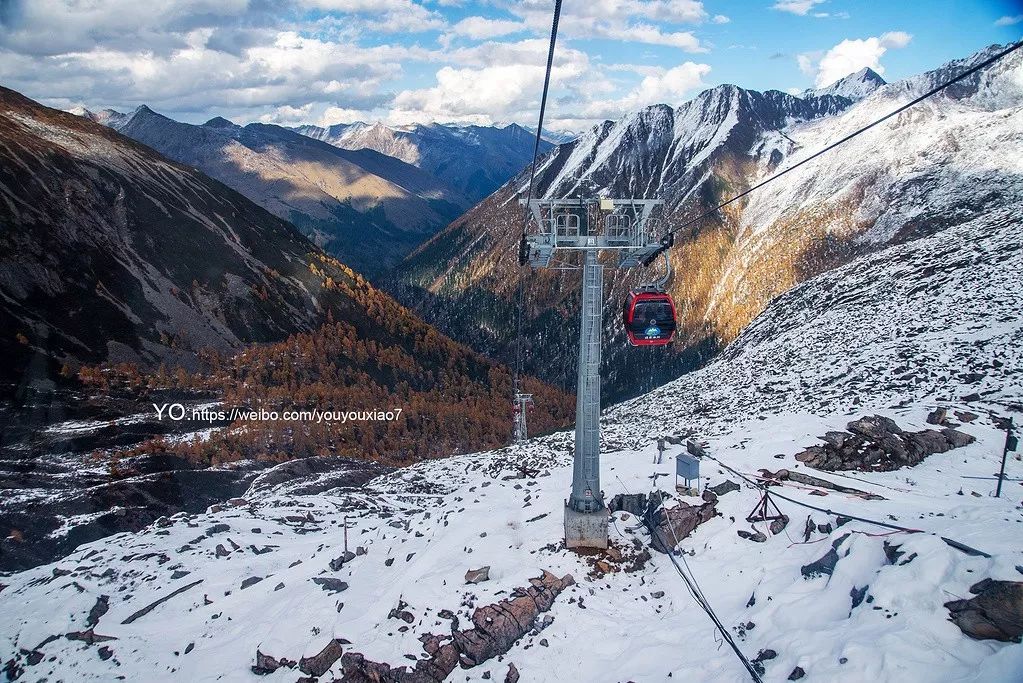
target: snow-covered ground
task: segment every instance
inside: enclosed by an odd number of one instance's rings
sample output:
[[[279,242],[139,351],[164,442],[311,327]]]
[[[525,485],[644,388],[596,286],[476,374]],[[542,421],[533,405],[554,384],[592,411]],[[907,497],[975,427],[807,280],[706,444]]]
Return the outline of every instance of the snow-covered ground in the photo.
[[[605,494],[644,492],[673,486],[672,464],[653,465],[656,435],[696,435],[711,455],[741,472],[802,468],[793,455],[858,416],[880,413],[907,429],[924,429],[926,414],[938,404],[981,415],[958,428],[978,440],[895,472],[811,473],[883,497],[872,500],[831,491],[822,497],[805,488],[785,487],[786,496],[818,506],[924,531],[910,535],[854,521],[803,540],[806,518],[835,527],[836,517],[777,501],[792,520],[784,531],[759,544],[737,537],[760,494],[748,486],[720,497],[719,514],[682,542],[686,562],[709,601],[749,659],[768,649],[777,656],[763,661],[767,681],[784,681],[799,666],[808,681],[1019,681],[1023,675],[1023,645],[968,639],[949,621],[944,602],[969,596],[968,587],[984,578],[1023,580],[1023,488],[1010,480],[999,499],[992,498],[1004,434],[992,425],[992,414],[1012,414],[1023,401],[1023,329],[1018,298],[1023,288],[1023,244],[1017,207],[861,259],[783,294],[713,365],[606,412],[602,475]],[[179,514],[138,534],[121,534],[83,547],[59,562],[0,579],[0,660],[26,667],[22,680],[251,681],[256,651],[291,659],[317,653],[332,637],[344,638],[369,659],[397,666],[424,656],[420,635],[449,633],[448,609],[467,627],[474,608],[496,602],[545,570],[577,580],[554,601],[550,626],[521,638],[505,657],[453,673],[450,680],[502,680],[512,661],[526,681],[743,681],[749,677],[693,600],[666,556],[656,553],[641,569],[598,575],[591,560],[560,548],[563,500],[569,490],[571,433],[560,433],[517,447],[429,462],[380,477],[364,488],[309,493],[261,474],[243,500],[197,515]],[[628,553],[649,539],[634,516],[616,513],[611,542]],[[849,533],[832,576],[804,577],[799,568],[823,556],[834,541]],[[109,609],[93,632],[116,639],[90,645],[64,636],[84,629],[99,596],[108,596]],[[707,458],[702,463],[703,484],[715,485],[735,477]],[[366,550],[335,572],[328,564],[343,553],[346,518],[350,548]],[[465,571],[489,565],[490,581],[466,586]],[[938,538],[948,536],[992,556],[970,556]],[[313,581],[319,577],[343,580],[349,588],[334,594]],[[128,616],[179,589],[185,590],[126,625]],[[299,670],[281,669],[264,680],[295,681]],[[405,601],[412,623],[387,615]],[[904,553],[893,565],[885,554],[885,542]],[[853,608],[852,590],[867,587],[863,602]],[[520,478],[520,466],[538,470],[536,478]],[[1020,477],[1021,465],[1011,459],[1008,476]],[[25,665],[34,650],[42,661]]]

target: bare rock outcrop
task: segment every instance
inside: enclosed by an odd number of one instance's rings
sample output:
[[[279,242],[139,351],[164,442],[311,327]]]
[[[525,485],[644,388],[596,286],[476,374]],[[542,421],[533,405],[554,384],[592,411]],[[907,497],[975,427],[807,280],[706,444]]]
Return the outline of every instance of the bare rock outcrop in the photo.
[[[945,426],[939,431],[928,429],[916,432],[905,432],[892,419],[879,415],[861,417],[847,424],[848,432],[830,431],[820,438],[825,444],[811,446],[794,456],[797,460],[817,469],[833,471],[846,470],[879,471],[889,471],[918,464],[927,456],[970,444],[976,440],[970,435]],[[931,415],[932,420],[943,419],[943,414],[938,416]]]
[[[663,508],[652,514],[653,539],[651,544],[653,548],[662,552],[666,552],[677,545],[679,541],[687,537],[701,524],[717,516],[716,498],[697,506],[681,502],[676,506],[671,508]]]
[[[464,668],[471,668],[509,651],[516,641],[535,628],[539,615],[549,610],[559,593],[575,583],[571,574],[560,578],[545,570],[541,576],[530,580],[529,587],[515,589],[510,598],[476,609],[472,616],[473,627],[446,635],[424,634],[420,639],[428,657],[417,661],[413,670],[404,665],[396,667],[368,660],[360,653],[352,651],[341,652],[346,641],[335,639],[316,656],[302,659],[297,664],[301,671],[312,676],[321,676],[336,663],[341,672],[340,682],[349,683],[438,683],[446,679],[460,665]],[[293,668],[297,663],[285,659],[278,660],[258,652],[255,673],[270,673],[283,666]],[[517,670],[511,665],[508,680],[517,680]]]
[[[967,600],[958,600],[945,603],[950,612],[950,620],[954,623],[968,636],[975,639],[992,639],[1007,642],[1020,642],[1023,637],[1023,582],[993,580],[989,578],[981,581],[971,587],[970,592],[976,596]]]

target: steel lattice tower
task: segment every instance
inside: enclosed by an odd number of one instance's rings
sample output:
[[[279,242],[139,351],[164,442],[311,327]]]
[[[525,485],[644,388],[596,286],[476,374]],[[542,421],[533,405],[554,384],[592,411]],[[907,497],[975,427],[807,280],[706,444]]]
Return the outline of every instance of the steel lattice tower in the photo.
[[[626,268],[647,264],[672,243],[671,233],[660,235],[649,213],[663,201],[646,199],[531,199],[526,203],[540,231],[525,237],[525,258],[532,267],[549,268],[555,251],[583,251],[581,321],[580,328],[573,479],[571,493],[565,504],[565,539],[567,547],[606,548],[608,543],[607,511],[600,485],[600,367],[603,302],[603,266],[598,259],[601,251],[618,252],[618,267]]]

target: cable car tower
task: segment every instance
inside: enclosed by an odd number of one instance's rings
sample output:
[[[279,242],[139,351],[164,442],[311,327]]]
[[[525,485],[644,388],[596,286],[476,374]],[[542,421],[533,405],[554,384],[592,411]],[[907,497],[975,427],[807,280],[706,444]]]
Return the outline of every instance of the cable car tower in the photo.
[[[599,466],[600,436],[600,364],[603,303],[603,265],[597,260],[601,251],[617,253],[617,267],[624,268],[647,265],[673,243],[672,233],[664,231],[650,213],[664,202],[656,199],[579,198],[545,199],[520,199],[528,209],[538,227],[538,232],[523,235],[520,247],[520,260],[536,268],[549,268],[555,252],[583,252],[582,296],[576,404],[575,444],[571,495],[565,504],[565,541],[568,548],[608,548],[608,514],[601,489]]]
[[[514,443],[520,443],[526,441],[528,437],[527,420],[527,411],[533,404],[533,395],[528,393],[523,393],[516,384],[513,401],[514,411],[514,424],[513,439]]]

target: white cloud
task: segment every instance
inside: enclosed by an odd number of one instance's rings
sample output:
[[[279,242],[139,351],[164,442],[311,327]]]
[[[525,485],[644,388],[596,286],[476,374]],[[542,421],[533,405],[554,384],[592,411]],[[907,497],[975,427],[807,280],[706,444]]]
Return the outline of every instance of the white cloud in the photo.
[[[693,0],[581,0],[565,4],[558,33],[564,37],[586,39],[596,37],[617,40],[675,47],[691,52],[705,52],[706,50],[691,32],[678,30],[674,25],[702,23],[710,18],[700,1]],[[549,0],[500,0],[501,8],[520,18],[538,34],[549,33],[551,22],[551,8]]]
[[[994,25],[1000,27],[1015,25],[1023,22],[1023,14],[1012,16],[1007,15],[1001,17],[994,22]]]
[[[711,70],[710,65],[690,62],[685,63],[669,69],[624,64],[611,66],[614,71],[634,71],[645,75],[641,82],[623,97],[612,99],[598,99],[578,103],[576,111],[567,117],[560,120],[562,127],[571,128],[591,124],[596,121],[606,119],[616,119],[627,113],[655,104],[668,104],[674,106],[688,98],[696,91],[708,87],[702,80]]]
[[[879,37],[872,37],[865,39],[845,39],[819,57],[812,53],[806,53],[796,56],[801,71],[809,75],[815,74],[815,87],[825,87],[844,77],[865,67],[869,67],[879,74],[883,74],[885,70],[879,60],[890,49],[904,48],[913,39],[910,34],[900,31],[886,32]]]
[[[490,19],[478,16],[472,16],[463,19],[452,26],[450,30],[454,34],[467,37],[476,40],[486,39],[503,36],[524,30],[526,28],[520,21]]]
[[[444,28],[447,24],[441,14],[411,0],[299,0],[300,4],[309,8],[363,16],[362,25],[368,30],[386,33],[414,33]]]
[[[284,105],[276,107],[271,111],[260,116],[259,120],[264,123],[271,123],[281,125],[294,125],[308,121],[312,108],[312,104],[310,103],[299,107]]]
[[[665,33],[655,26],[647,24],[638,24],[629,26],[603,26],[595,28],[592,35],[630,42],[634,42],[675,47],[688,52],[701,53],[708,51],[690,31]]]
[[[687,62],[670,69],[664,70],[660,73],[646,76],[636,88],[620,102],[626,111],[656,103],[676,104],[697,89],[705,88],[706,84],[702,80],[711,70],[710,65]]]
[[[772,9],[802,16],[806,15],[816,6],[822,4],[826,0],[778,0],[772,7]]]
[[[327,124],[388,116],[393,120],[532,121],[536,116],[547,52],[551,9],[549,0],[486,0],[478,13],[451,12],[445,8],[456,0],[167,0],[147,6],[135,0],[0,0],[0,83],[59,108],[81,105],[129,110],[143,103],[180,120],[201,121],[216,113],[241,123],[257,120],[288,124],[315,122]],[[688,52],[706,52],[694,26],[728,22],[727,16],[709,14],[697,0],[575,0],[565,3],[548,111],[552,121],[567,120],[589,110],[590,122],[604,111],[616,114],[657,101],[676,102],[700,84],[701,71],[647,59],[640,45],[668,46]],[[627,43],[638,64],[626,76],[575,46],[595,37]],[[435,79],[410,85],[404,68],[409,65],[434,64]],[[390,36],[398,32],[419,34],[429,28],[439,31],[436,43],[430,35]]]
[[[368,116],[366,111],[361,110],[330,106],[323,113],[316,124],[322,127],[327,127],[338,124],[347,124],[365,120]]]
[[[442,67],[436,74],[436,86],[404,91],[396,95],[393,108],[388,116],[389,121],[396,124],[436,121],[489,124],[497,120],[526,120],[537,109],[545,72],[544,66],[539,62],[534,65],[518,63],[471,68]],[[581,77],[588,66],[584,62],[554,65],[551,77],[552,87],[556,92],[571,79]]]
[[[712,20],[714,24],[726,24],[731,22],[730,18],[724,15],[719,15],[714,16]]]

